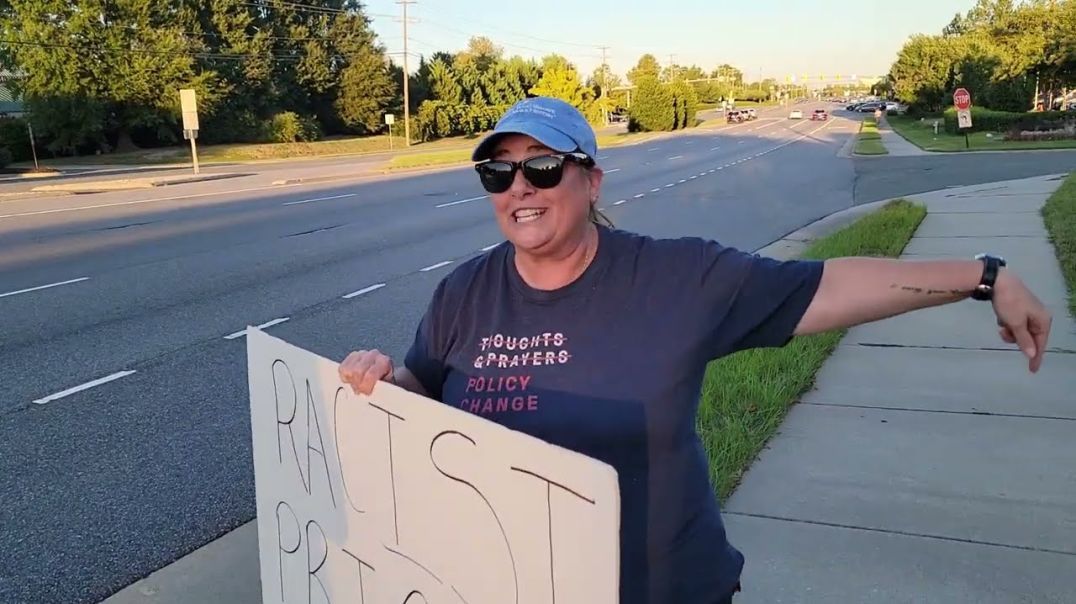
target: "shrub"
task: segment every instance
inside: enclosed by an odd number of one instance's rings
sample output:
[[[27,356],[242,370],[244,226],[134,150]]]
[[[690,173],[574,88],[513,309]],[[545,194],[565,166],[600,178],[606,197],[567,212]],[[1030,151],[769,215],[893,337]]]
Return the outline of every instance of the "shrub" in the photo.
[[[314,141],[321,137],[320,128],[314,119],[304,117],[290,111],[274,114],[268,125],[268,137],[270,141],[281,143]]]
[[[25,119],[4,117],[0,119],[0,147],[6,148],[10,155],[9,163],[13,161],[27,161],[32,159],[32,151],[30,145],[28,128]],[[41,141],[36,131],[35,136],[39,145]]]
[[[470,135],[490,130],[507,110],[509,106],[499,105],[470,105],[449,103],[441,100],[427,100],[422,103],[414,119],[414,136],[423,141],[459,135]]]
[[[676,125],[675,97],[669,87],[651,76],[641,80],[638,85],[629,112],[628,130],[632,132],[645,131],[665,131],[674,129]]]
[[[10,150],[6,147],[0,146],[0,168],[4,168],[12,162],[12,154]]]
[[[972,107],[971,112],[973,126],[970,131],[1004,132],[1013,131],[1031,131],[1040,130],[1063,129],[1066,124],[1076,121],[1076,117],[1069,112],[1015,112],[997,111],[979,107]],[[946,131],[953,135],[959,133],[956,109],[951,107],[944,112],[944,122]]]
[[[668,86],[672,94],[675,111],[674,117],[673,128],[678,129],[694,127],[699,104],[698,97],[694,87],[682,81],[676,81]]]

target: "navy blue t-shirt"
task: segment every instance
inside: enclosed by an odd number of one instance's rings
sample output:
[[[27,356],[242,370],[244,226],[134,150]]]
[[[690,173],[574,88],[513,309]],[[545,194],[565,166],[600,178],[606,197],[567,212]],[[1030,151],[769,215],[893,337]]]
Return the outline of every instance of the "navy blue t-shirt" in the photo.
[[[732,592],[744,563],[742,554],[728,543],[695,422],[707,362],[745,348],[785,346],[816,291],[824,268],[821,262],[771,260],[698,238],[658,239],[599,226],[599,245],[593,262],[579,279],[556,291],[530,288],[515,269],[513,246],[505,243],[457,267],[437,286],[405,363],[434,399],[612,465],[618,471],[621,500],[621,604],[711,604]]]

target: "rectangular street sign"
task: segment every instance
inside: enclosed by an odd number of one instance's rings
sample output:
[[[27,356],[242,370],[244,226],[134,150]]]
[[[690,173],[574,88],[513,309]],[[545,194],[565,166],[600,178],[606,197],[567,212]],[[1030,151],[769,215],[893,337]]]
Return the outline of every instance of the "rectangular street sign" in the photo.
[[[971,128],[972,126],[972,122],[971,111],[967,109],[957,111],[958,122],[958,126],[960,129]]]
[[[184,130],[193,131],[199,130],[196,95],[194,89],[180,89],[181,110]]]

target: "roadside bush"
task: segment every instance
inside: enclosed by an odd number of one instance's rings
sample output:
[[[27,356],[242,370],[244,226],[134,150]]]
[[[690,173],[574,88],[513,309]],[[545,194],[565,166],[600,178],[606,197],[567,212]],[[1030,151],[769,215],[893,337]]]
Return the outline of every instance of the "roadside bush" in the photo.
[[[763,102],[769,98],[769,93],[766,91],[760,91],[756,89],[746,89],[741,91],[737,96],[737,100],[756,102]]]
[[[970,131],[1000,132],[1050,130],[1063,129],[1067,124],[1076,122],[1076,117],[1070,112],[1015,112],[997,111],[973,106],[971,110],[973,126]],[[951,134],[959,134],[956,110],[951,107],[945,111],[943,116],[945,129]]]
[[[651,131],[664,131],[673,130],[676,126],[676,116],[675,97],[669,87],[651,76],[641,80],[637,87],[629,113],[628,132]]]
[[[0,147],[0,168],[3,168],[12,163],[12,154],[10,150],[6,147]]]
[[[249,110],[241,110],[233,113],[223,112],[202,118],[198,135],[198,143],[203,144],[240,143],[260,143],[269,141],[268,123]]]
[[[668,86],[672,94],[675,112],[674,119],[673,128],[678,129],[694,127],[699,103],[698,96],[693,86],[681,81],[675,81]]]
[[[427,100],[420,105],[414,120],[414,136],[423,141],[461,135],[470,135],[490,130],[507,110],[509,106],[497,105],[473,105],[456,104],[438,100]]]
[[[29,140],[29,133],[25,119],[5,117],[0,119],[0,148],[6,148],[10,155],[9,163],[13,161],[28,161],[32,159],[32,153]],[[38,143],[42,143],[39,138]]]
[[[318,140],[321,135],[320,128],[315,120],[302,116],[290,111],[274,114],[268,125],[268,138],[273,142],[283,143],[298,142],[308,142]]]

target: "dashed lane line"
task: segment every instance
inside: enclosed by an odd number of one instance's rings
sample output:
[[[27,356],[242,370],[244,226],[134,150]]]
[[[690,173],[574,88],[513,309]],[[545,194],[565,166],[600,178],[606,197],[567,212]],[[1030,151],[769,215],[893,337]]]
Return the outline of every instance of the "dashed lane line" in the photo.
[[[77,283],[88,280],[90,277],[79,277],[81,278],[72,279],[64,281],[33,287],[2,293],[0,293],[0,298],[12,296],[48,289],[65,285]]]
[[[135,373],[135,370],[124,370],[85,383],[32,401],[35,404],[42,405],[97,386],[117,380]]]
[[[488,198],[488,195],[484,195],[482,196],[469,198],[440,204],[436,205],[435,208],[441,208],[454,206],[484,199]]]
[[[420,269],[421,272],[427,272],[441,268],[448,265],[452,263],[452,260],[446,260],[428,266]]]
[[[260,329],[264,329],[290,320],[290,317],[280,317],[255,326]],[[246,336],[246,329],[244,329],[224,336],[224,339],[231,340]]]
[[[357,193],[344,194],[331,196],[321,197],[281,203],[283,206],[287,206],[304,204],[322,201],[332,200],[353,197],[357,195]]]
[[[371,285],[347,294],[346,294],[341,297],[345,299],[350,299],[356,297],[375,291],[382,288],[386,286],[386,283],[380,283]]]

